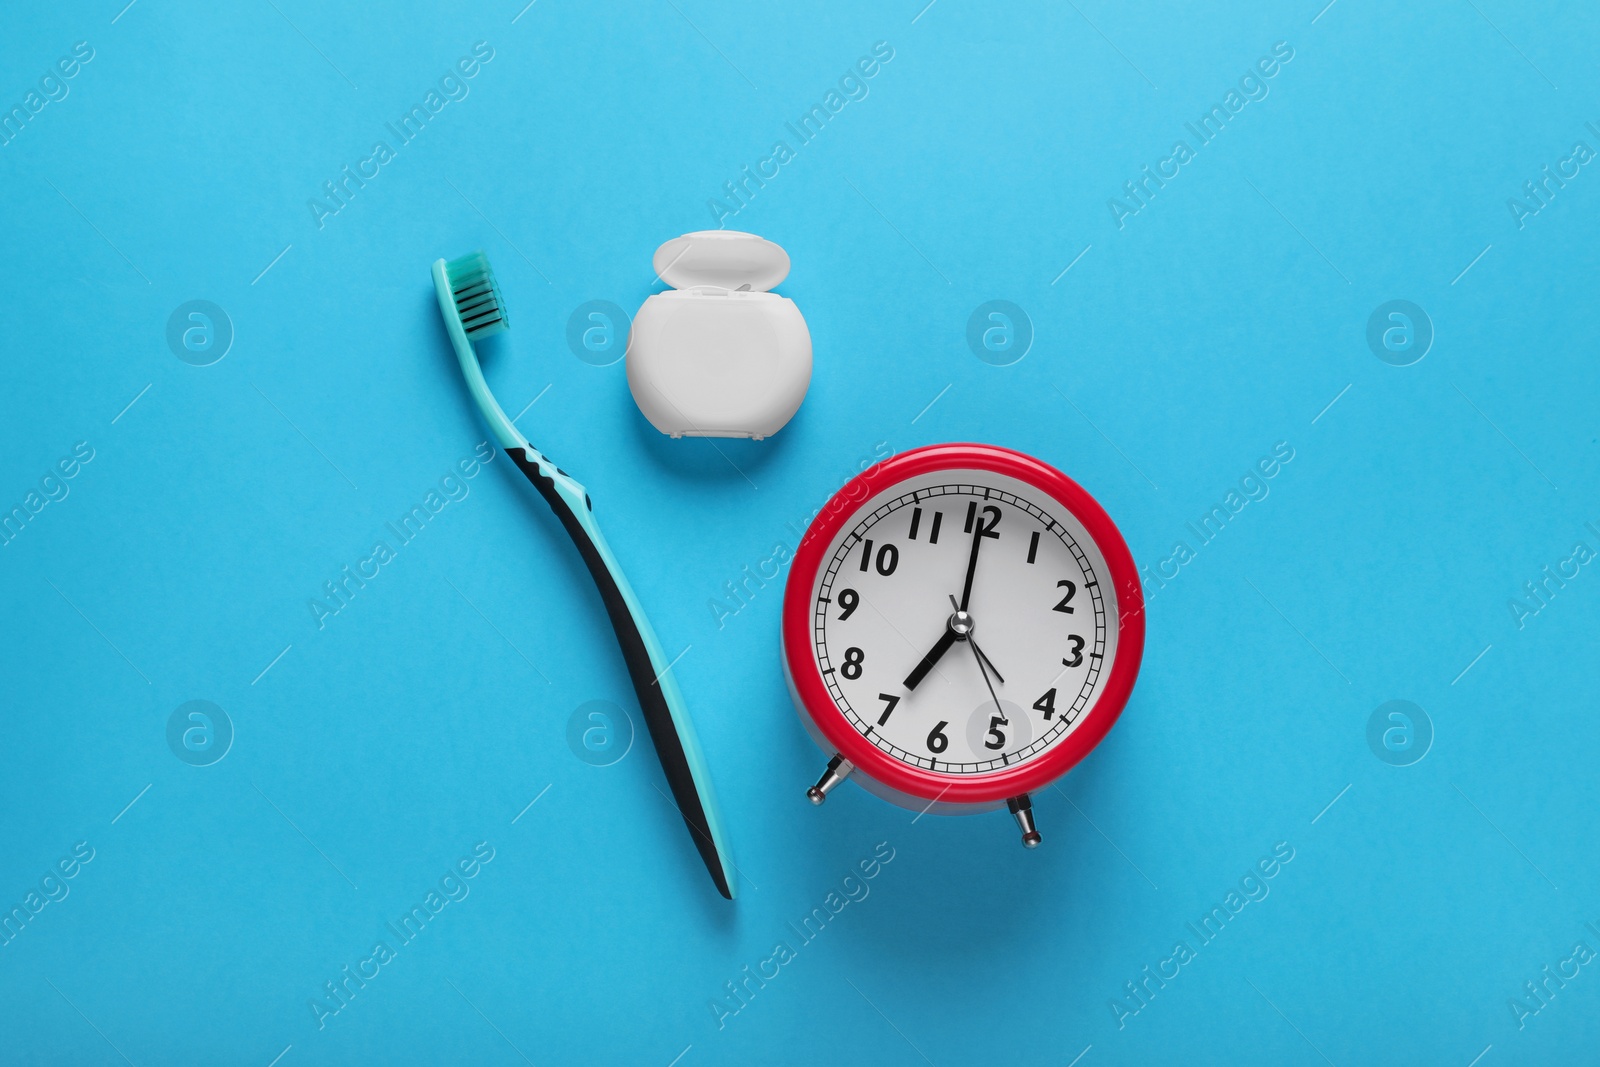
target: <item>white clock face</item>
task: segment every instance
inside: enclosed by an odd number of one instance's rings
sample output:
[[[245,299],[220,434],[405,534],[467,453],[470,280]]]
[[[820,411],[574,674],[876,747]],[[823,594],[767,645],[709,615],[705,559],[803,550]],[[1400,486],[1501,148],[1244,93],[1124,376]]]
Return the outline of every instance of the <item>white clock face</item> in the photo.
[[[868,499],[830,545],[813,590],[813,653],[831,696],[850,724],[878,749],[899,761],[947,775],[972,775],[998,771],[1042,755],[1073,732],[1103,690],[1117,652],[1118,607],[1104,556],[1075,516],[1045,492],[1012,477],[976,470],[950,470],[910,478]]]

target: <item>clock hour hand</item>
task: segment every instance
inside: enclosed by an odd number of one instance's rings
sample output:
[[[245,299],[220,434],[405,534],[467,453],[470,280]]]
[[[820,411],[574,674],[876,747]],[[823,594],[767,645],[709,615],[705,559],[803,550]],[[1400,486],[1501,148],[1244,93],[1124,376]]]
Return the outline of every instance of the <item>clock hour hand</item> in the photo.
[[[940,637],[926,655],[922,658],[905,679],[903,684],[908,691],[914,691],[921,682],[933,668],[939,659],[946,653],[957,638],[956,630],[947,626],[946,630]]]

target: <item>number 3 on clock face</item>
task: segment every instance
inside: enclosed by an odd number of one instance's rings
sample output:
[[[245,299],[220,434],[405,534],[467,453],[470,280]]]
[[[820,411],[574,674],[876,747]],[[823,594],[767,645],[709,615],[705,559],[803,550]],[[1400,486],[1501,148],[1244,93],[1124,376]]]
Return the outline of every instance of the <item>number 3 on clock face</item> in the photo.
[[[1099,741],[1125,704],[1143,651],[1143,607],[1132,559],[1110,519],[1074,482],[1030,457],[987,446],[950,445],[922,449],[888,460],[840,492],[856,501],[818,519],[798,552],[785,597],[784,658],[803,718],[823,746],[838,753],[830,775],[860,769],[870,789],[907,806],[972,811],[1020,796],[1062,774]]]
[[[968,470],[925,476],[899,486],[836,541],[817,585],[814,641],[817,661],[835,703],[866,740],[891,758],[945,774],[973,775],[1004,768],[1039,755],[1065,737],[1099,691],[1116,648],[1116,606],[1101,584],[1106,571],[1102,554],[1079,524],[1031,488],[988,472]],[[948,629],[948,620],[961,600],[975,541],[980,541],[967,608],[975,627],[941,655],[913,689],[904,680]],[[981,668],[975,648],[989,659]]]

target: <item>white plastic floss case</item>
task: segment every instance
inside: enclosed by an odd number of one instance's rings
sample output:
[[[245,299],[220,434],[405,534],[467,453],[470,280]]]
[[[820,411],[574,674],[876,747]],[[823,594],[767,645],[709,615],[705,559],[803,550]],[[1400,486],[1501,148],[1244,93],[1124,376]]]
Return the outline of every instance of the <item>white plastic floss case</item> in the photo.
[[[777,432],[794,416],[808,389],[812,367],[812,344],[804,318],[793,301],[769,291],[787,276],[791,262],[783,248],[754,234],[722,230],[689,233],[661,244],[652,259],[656,274],[674,288],[649,296],[633,320],[626,350],[626,375],[636,405],[655,428],[672,437],[723,437],[763,439]]]

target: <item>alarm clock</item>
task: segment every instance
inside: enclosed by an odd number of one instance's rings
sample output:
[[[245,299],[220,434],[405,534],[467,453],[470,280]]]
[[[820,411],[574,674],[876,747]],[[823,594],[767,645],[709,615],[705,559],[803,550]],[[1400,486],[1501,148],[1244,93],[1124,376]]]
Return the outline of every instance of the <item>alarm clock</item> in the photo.
[[[1078,484],[1042,460],[1005,448],[979,444],[943,444],[919,448],[886,459],[850,481],[818,513],[795,552],[782,609],[782,656],[790,691],[805,728],[831,759],[808,795],[816,805],[849,776],[882,798],[914,810],[954,815],[1009,808],[1028,848],[1040,843],[1029,796],[1069,771],[1107,734],[1127,703],[1140,667],[1144,642],[1143,598],[1132,555],[1106,511]]]

